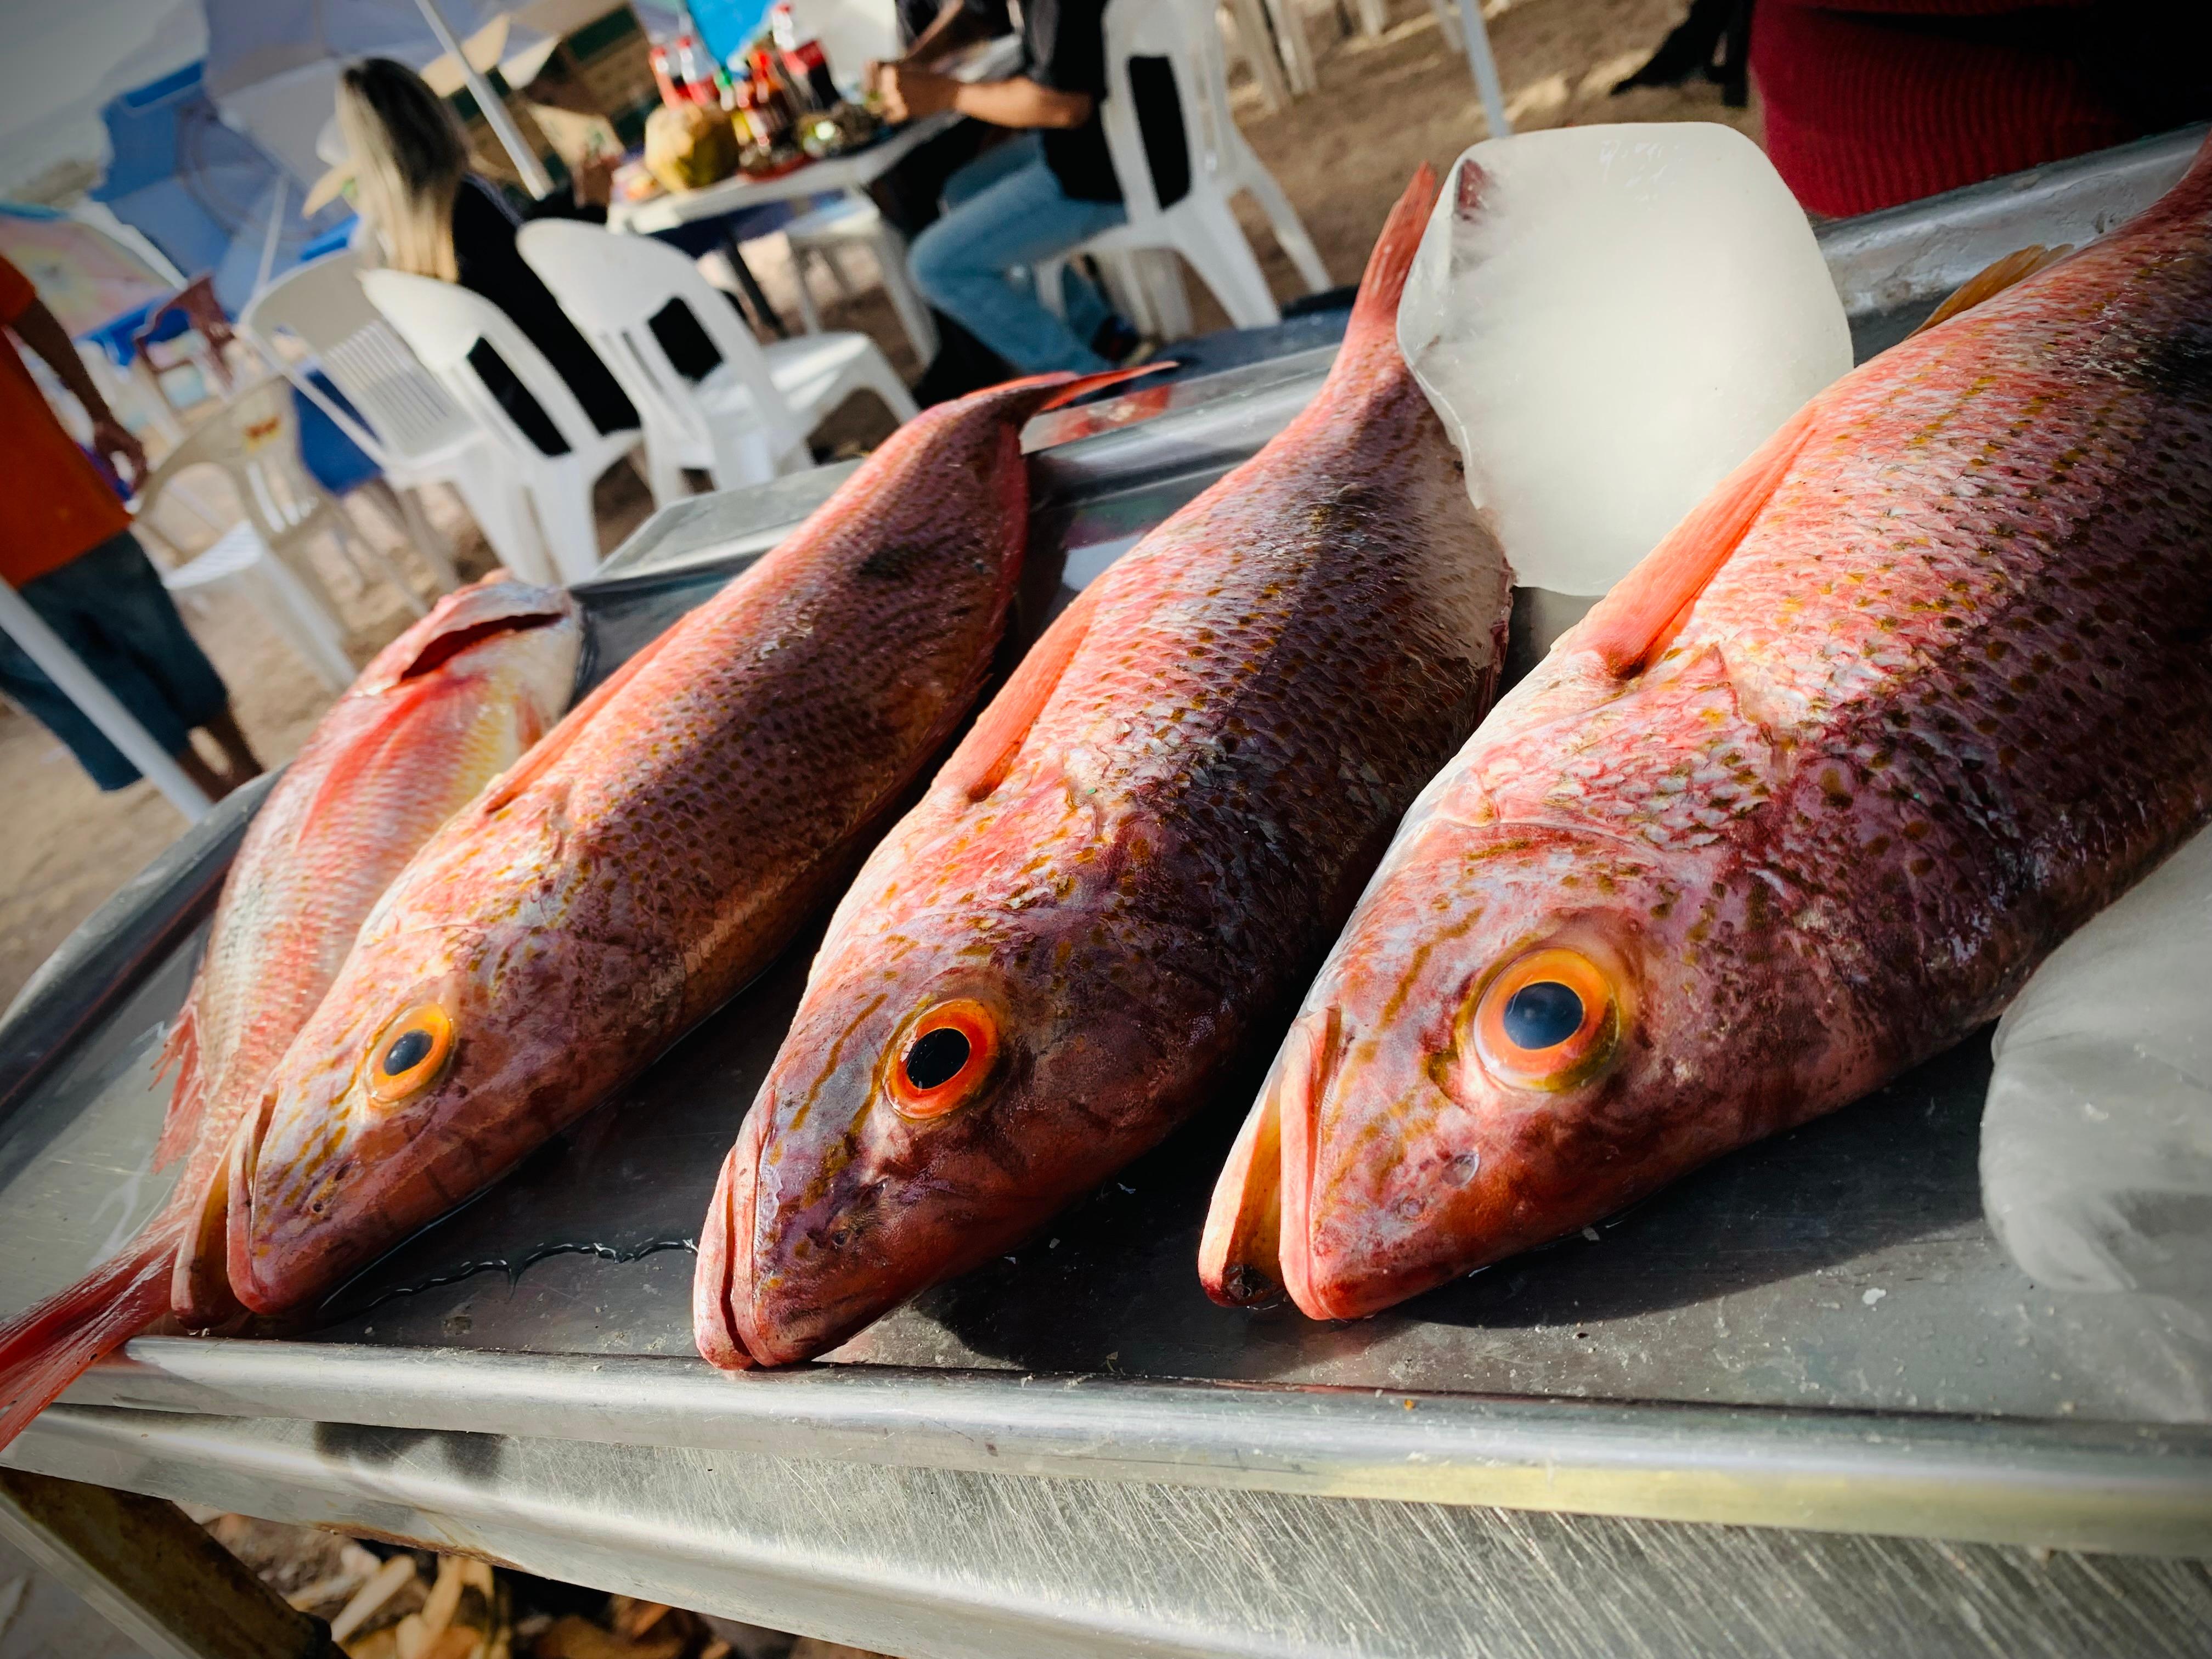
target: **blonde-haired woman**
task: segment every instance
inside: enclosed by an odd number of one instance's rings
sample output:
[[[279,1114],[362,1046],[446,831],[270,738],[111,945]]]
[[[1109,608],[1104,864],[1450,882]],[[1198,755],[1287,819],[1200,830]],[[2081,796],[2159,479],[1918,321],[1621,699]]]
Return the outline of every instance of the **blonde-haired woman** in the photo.
[[[611,374],[517,249],[515,237],[521,219],[497,186],[469,171],[466,146],[457,119],[416,72],[392,60],[368,58],[344,70],[337,95],[338,125],[352,161],[356,207],[377,234],[386,263],[396,269],[460,284],[500,307],[568,384],[588,416],[603,434],[637,426],[635,411]],[[481,343],[471,363],[522,430],[550,454],[565,448],[552,424],[505,363]],[[604,219],[607,173],[596,170],[578,176],[573,198],[558,195],[532,205],[528,216]]]

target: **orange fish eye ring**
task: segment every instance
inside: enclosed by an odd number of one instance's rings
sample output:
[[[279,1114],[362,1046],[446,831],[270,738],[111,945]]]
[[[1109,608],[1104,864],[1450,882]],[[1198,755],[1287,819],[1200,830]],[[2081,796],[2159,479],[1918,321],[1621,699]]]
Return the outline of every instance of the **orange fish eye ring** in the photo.
[[[911,1024],[889,1068],[888,1088],[894,1108],[904,1117],[926,1121],[946,1115],[974,1097],[994,1072],[1000,1046],[997,1020],[988,1008],[971,999],[951,999],[931,1007]]]
[[[450,1017],[435,1003],[413,1006],[386,1025],[371,1044],[367,1062],[367,1090],[372,1098],[386,1104],[401,1101],[421,1091],[439,1076],[452,1052],[454,1034]]]
[[[1493,976],[1480,995],[1474,1021],[1476,1046],[1484,1066],[1499,1080],[1516,1085],[1555,1091],[1571,1088],[1588,1079],[1611,1059],[1618,1042],[1620,1023],[1619,1000],[1608,978],[1590,959],[1575,950],[1554,946],[1528,951]]]

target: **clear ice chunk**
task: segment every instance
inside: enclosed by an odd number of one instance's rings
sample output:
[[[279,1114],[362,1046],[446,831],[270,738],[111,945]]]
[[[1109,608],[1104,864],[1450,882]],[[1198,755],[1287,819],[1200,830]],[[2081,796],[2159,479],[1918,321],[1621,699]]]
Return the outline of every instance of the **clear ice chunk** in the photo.
[[[2212,831],[2204,831],[2067,941],[2033,975],[1999,1024],[1993,1044],[1996,1060],[1983,1121],[1980,1166],[1985,1212],[2009,1255],[2032,1279],[2055,1289],[2146,1291],[2197,1300],[2212,1293]]]
[[[1460,449],[1474,505],[1490,515],[1520,585],[1567,595],[1599,596],[1643,558],[1680,518],[1808,399],[1852,367],[1848,322],[1804,213],[1757,146],[1730,129],[1710,123],[1560,128],[1477,143],[1455,163],[1418,254],[1399,313],[1401,347]]]

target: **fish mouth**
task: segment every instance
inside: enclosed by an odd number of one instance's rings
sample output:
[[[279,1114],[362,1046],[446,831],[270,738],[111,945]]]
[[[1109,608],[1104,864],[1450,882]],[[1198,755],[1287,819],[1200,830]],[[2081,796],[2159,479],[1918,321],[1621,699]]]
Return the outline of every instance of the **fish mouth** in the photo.
[[[701,1356],[719,1369],[733,1371],[753,1369],[759,1363],[740,1328],[732,1297],[736,1283],[750,1282],[753,1211],[757,1182],[747,1179],[739,1193],[740,1158],[746,1150],[744,1136],[726,1158],[701,1233],[694,1283],[693,1306],[695,1342]]]
[[[1318,1109],[1345,1047],[1341,1012],[1334,1005],[1303,1014],[1293,1025],[1218,1181],[1201,1237],[1199,1273],[1210,1297],[1226,1306],[1261,1306],[1287,1296],[1307,1316],[1318,1320],[1353,1317],[1361,1310],[1341,1296],[1316,1261],[1312,1242],[1313,1175]]]
[[[219,1205],[212,1194],[202,1224],[210,1230],[219,1223],[222,1230],[223,1269],[229,1296],[247,1310],[265,1315],[282,1311],[283,1302],[258,1283],[254,1269],[253,1195],[263,1142],[276,1110],[276,1095],[270,1089],[240,1121],[232,1143],[226,1175],[214,1184],[222,1196]],[[203,1291],[215,1275],[202,1270],[192,1274],[189,1283]],[[180,1261],[177,1287],[181,1293],[187,1281],[184,1263]]]

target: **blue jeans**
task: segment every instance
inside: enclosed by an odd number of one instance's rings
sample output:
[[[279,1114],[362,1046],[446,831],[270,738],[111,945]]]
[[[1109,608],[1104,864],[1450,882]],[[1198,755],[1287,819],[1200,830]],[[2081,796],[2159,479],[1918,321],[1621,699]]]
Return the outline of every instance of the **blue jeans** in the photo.
[[[226,712],[228,696],[221,678],[184,625],[161,577],[127,530],[56,569],[21,585],[20,594],[168,754],[179,754],[187,748],[189,731]],[[12,640],[0,633],[0,689],[66,744],[100,790],[115,791],[137,781],[139,772]]]
[[[1040,141],[1033,132],[1004,143],[953,173],[944,191],[946,212],[916,238],[908,254],[913,281],[929,302],[1025,374],[1060,369],[1092,373],[1110,366],[1088,343],[1111,312],[1092,285],[1072,270],[1063,272],[1067,319],[1054,316],[1030,289],[1010,280],[1007,271],[1061,254],[1127,219],[1121,204],[1081,201],[1067,197],[1042,159]]]

